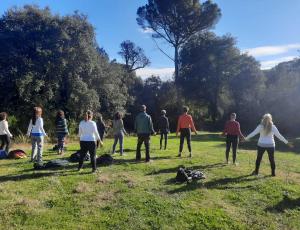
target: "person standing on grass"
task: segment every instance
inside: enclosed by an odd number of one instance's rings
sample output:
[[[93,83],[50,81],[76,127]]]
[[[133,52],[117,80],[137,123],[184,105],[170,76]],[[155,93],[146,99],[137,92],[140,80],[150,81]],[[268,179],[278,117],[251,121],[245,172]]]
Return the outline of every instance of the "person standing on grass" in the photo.
[[[97,123],[97,127],[100,137],[102,141],[104,140],[104,136],[106,132],[106,126],[103,120],[103,118],[101,114],[99,114],[99,117]]]
[[[261,122],[253,132],[248,135],[245,139],[247,141],[251,138],[258,134],[260,134],[260,135],[257,146],[257,157],[256,162],[255,169],[252,173],[252,175],[258,175],[260,165],[264,152],[267,151],[271,167],[271,172],[272,176],[275,176],[275,161],[274,157],[275,147],[274,135],[280,140],[286,144],[290,147],[294,146],[287,141],[280,133],[277,128],[273,123],[271,114],[265,114],[263,117]]]
[[[224,130],[222,134],[225,135],[226,135],[226,150],[225,154],[226,158],[226,162],[228,165],[229,161],[229,154],[231,146],[232,146],[233,160],[233,164],[237,165],[236,158],[237,151],[239,140],[240,137],[243,141],[244,139],[244,137],[242,133],[241,134],[240,126],[239,122],[236,121],[236,113],[232,113],[230,116],[230,120],[226,122]]]
[[[8,127],[7,114],[6,112],[1,112],[0,115],[0,135],[1,145],[0,149],[3,150],[5,150],[7,154],[9,153],[10,143],[11,143],[11,139],[13,136],[10,132]]]
[[[162,110],[161,112],[161,116],[159,122],[160,139],[160,149],[162,149],[162,144],[164,138],[164,149],[166,150],[168,138],[169,128],[169,122],[167,117],[166,116],[166,110]]]
[[[32,117],[29,124],[27,132],[27,136],[31,136],[32,148],[31,161],[33,162],[37,162],[40,166],[42,163],[42,157],[43,151],[44,137],[47,136],[43,127],[44,123],[43,124],[42,112],[42,108],[40,107],[34,107]],[[37,152],[36,154],[36,150],[37,148]]]
[[[188,114],[189,108],[185,106],[184,108],[183,106],[183,114],[179,117],[177,127],[176,136],[178,136],[179,131],[180,133],[180,141],[179,152],[178,157],[181,157],[184,143],[184,139],[186,138],[189,152],[189,157],[192,157],[191,138],[191,129],[197,136],[197,132],[191,115]]]
[[[140,113],[136,116],[135,121],[135,130],[138,136],[136,154],[136,161],[140,161],[141,159],[141,147],[143,143],[145,144],[146,158],[146,162],[150,162],[150,138],[151,134],[155,134],[155,130],[154,132],[151,116],[146,113],[146,107],[147,106],[143,105],[140,108]]]
[[[123,147],[124,135],[127,135],[127,133],[124,127],[124,126],[121,113],[119,112],[118,112],[114,115],[113,126],[114,142],[112,150],[112,154],[115,154],[115,151],[117,143],[119,142],[120,150],[120,154],[122,157],[123,153]]]
[[[57,113],[55,122],[56,126],[57,145],[58,149],[58,154],[62,155],[64,151],[65,139],[65,137],[69,134],[67,125],[67,121],[65,117],[64,111],[60,110]]]
[[[96,122],[92,121],[93,117],[93,115],[92,111],[88,110],[85,114],[84,116],[84,120],[80,122],[79,126],[80,148],[80,158],[78,167],[78,171],[82,170],[83,163],[86,155],[89,151],[92,168],[92,173],[95,173],[97,168],[96,165],[96,148],[98,147],[97,140],[101,147],[103,145],[102,141],[98,132]]]

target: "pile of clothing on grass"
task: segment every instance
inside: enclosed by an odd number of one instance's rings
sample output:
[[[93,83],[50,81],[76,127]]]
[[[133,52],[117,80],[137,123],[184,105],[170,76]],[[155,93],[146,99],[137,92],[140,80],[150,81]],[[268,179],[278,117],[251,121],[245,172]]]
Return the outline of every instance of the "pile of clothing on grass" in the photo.
[[[2,150],[0,150],[0,159],[20,159],[27,158],[27,157],[26,153],[23,150],[19,149],[15,149],[17,150],[13,150],[8,153],[6,151]]]
[[[196,181],[201,180],[206,178],[205,174],[202,171],[189,169],[184,167],[180,167],[177,172],[176,179],[177,182],[181,182],[182,183],[186,182],[189,183],[193,181]]]

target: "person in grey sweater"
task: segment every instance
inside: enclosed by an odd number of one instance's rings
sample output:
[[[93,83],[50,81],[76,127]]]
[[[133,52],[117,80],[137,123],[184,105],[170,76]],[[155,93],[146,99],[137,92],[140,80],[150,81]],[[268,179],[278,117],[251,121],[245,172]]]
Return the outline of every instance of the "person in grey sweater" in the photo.
[[[146,113],[146,107],[147,106],[143,105],[140,108],[140,113],[136,116],[135,121],[135,130],[137,134],[138,138],[136,153],[136,161],[140,161],[141,159],[141,147],[143,143],[145,144],[146,154],[146,162],[150,162],[150,138],[151,134],[155,134],[155,130],[154,132],[151,116]]]
[[[114,143],[113,146],[112,150],[112,154],[115,154],[115,151],[117,143],[119,142],[120,148],[120,154],[122,157],[123,153],[123,147],[124,135],[127,135],[127,133],[124,127],[124,126],[121,113],[119,112],[117,112],[114,117],[113,124]]]

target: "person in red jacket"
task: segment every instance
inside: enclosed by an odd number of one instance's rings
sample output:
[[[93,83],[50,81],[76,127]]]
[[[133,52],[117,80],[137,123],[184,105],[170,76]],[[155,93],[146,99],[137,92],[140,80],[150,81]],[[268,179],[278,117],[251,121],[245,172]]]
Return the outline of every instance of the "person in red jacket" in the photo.
[[[231,146],[232,146],[233,158],[233,162],[236,166],[237,165],[236,160],[237,146],[238,148],[239,139],[240,137],[243,141],[245,138],[241,132],[239,122],[236,121],[236,113],[232,113],[230,116],[230,120],[226,122],[225,127],[223,133],[223,135],[226,135],[226,153],[225,151],[226,158],[226,162],[228,165],[229,161],[229,154]]]
[[[183,107],[183,114],[179,117],[177,127],[176,136],[178,136],[179,131],[180,133],[180,144],[178,157],[181,157],[182,152],[185,138],[187,139],[187,143],[189,152],[189,157],[192,157],[191,140],[191,129],[197,136],[197,132],[191,115],[188,114],[189,108],[187,107]]]

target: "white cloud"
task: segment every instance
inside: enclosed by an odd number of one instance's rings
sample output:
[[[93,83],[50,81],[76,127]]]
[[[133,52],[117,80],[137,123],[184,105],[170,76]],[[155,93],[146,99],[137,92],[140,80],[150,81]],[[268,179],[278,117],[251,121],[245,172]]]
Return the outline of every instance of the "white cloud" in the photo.
[[[150,34],[154,33],[153,29],[149,28],[145,28],[147,29],[139,29],[139,31],[146,34]]]
[[[137,75],[143,78],[144,79],[149,77],[153,75],[156,76],[160,76],[162,80],[168,80],[172,78],[173,77],[174,69],[175,68],[142,68],[144,69],[139,69],[136,71]]]
[[[259,57],[275,55],[282,54],[286,53],[292,50],[300,49],[300,43],[294,43],[296,44],[291,44],[275,46],[263,46],[254,48],[246,49],[243,51],[255,57]]]
[[[293,60],[294,59],[298,57],[296,56],[285,56],[287,57],[283,57],[271,60],[265,61],[261,61],[261,69],[265,70],[270,69],[282,62],[285,62]]]

